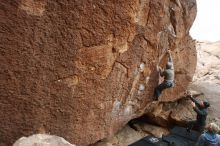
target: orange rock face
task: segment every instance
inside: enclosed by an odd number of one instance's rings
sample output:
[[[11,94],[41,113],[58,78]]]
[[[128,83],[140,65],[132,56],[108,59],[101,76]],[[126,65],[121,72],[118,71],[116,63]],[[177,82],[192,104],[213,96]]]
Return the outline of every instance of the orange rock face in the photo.
[[[196,0],[128,0],[124,1],[104,0],[91,1],[87,0],[58,1],[48,0],[14,0],[0,1],[0,62],[1,68],[0,97],[0,146],[12,145],[18,138],[38,133],[48,133],[60,136],[77,145],[85,146],[112,135],[131,119],[143,114],[145,107],[152,99],[153,91],[158,82],[158,73],[155,66],[159,64],[164,67],[166,60],[165,52],[167,48],[171,49],[174,60],[176,78],[175,88],[169,89],[162,94],[160,101],[172,101],[178,99],[191,80],[196,67],[196,52],[194,43],[189,35],[189,30],[195,18],[196,12]]]

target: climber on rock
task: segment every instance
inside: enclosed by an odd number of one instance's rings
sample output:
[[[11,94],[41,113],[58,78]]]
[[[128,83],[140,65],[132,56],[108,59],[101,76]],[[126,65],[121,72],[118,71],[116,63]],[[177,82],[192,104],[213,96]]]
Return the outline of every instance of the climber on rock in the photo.
[[[172,58],[170,50],[167,51],[168,57],[168,61],[166,65],[166,69],[164,70],[161,69],[161,67],[159,67],[159,72],[161,77],[164,77],[164,81],[159,85],[155,88],[154,93],[154,100],[158,100],[158,99],[160,95],[164,89],[173,87],[174,85],[174,67]]]
[[[189,96],[192,101],[192,103],[191,103],[193,107],[193,109],[197,114],[196,120],[190,121],[188,122],[187,126],[187,130],[189,133],[191,129],[193,129],[199,132],[203,132],[204,128],[206,124],[206,119],[208,112],[208,107],[210,106],[209,102],[205,101],[197,101],[192,95],[191,93],[190,96]]]

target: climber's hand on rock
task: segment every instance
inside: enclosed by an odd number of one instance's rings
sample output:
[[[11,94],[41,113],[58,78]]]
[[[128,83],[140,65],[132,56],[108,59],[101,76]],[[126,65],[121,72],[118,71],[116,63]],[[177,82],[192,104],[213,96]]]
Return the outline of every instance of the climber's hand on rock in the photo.
[[[185,91],[184,95],[190,97],[192,97],[192,93],[191,92],[187,90],[188,91]]]
[[[164,70],[159,66],[158,71],[161,72]]]
[[[186,91],[184,92],[184,96],[188,96],[189,94],[188,93],[190,92]]]
[[[157,67],[157,71],[160,71],[161,68],[158,64]]]

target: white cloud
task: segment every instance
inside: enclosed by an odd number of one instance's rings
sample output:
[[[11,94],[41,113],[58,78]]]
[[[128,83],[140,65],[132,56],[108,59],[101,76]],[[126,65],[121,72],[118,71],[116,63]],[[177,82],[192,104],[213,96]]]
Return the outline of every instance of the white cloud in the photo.
[[[194,39],[201,40],[213,41],[219,41],[220,39],[220,0],[197,0],[197,16],[195,21],[190,31],[190,33]]]

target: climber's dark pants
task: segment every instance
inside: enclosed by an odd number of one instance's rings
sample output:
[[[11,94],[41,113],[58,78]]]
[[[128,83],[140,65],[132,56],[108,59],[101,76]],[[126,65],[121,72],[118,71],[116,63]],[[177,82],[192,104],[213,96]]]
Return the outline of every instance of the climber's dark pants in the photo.
[[[199,124],[198,123],[195,119],[194,121],[189,121],[187,124],[187,130],[189,133],[192,129],[201,133],[204,131],[204,126],[203,126]]]
[[[169,88],[173,86],[173,82],[169,81],[164,81],[164,82],[157,86],[154,91],[154,100],[158,100],[158,98],[164,89]]]

